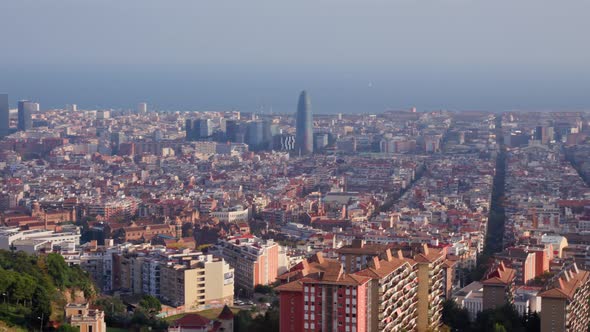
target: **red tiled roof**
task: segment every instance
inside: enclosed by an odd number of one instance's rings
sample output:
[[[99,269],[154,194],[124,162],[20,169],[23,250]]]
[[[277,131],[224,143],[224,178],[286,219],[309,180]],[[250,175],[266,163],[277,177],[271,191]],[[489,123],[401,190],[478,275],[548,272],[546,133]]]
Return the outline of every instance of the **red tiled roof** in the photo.
[[[222,310],[218,317],[219,320],[228,320],[233,319],[234,315],[230,308],[226,305],[225,305]]]
[[[201,328],[205,327],[209,325],[211,321],[208,319],[200,315],[196,314],[188,314],[175,321],[170,325],[175,327],[190,328]]]

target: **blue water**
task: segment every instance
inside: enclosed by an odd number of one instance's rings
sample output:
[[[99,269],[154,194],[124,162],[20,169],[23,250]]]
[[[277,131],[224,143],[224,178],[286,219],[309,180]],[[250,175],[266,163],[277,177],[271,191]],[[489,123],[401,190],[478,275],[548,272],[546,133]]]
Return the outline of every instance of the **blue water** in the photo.
[[[0,66],[0,93],[8,93],[12,108],[20,98],[40,101],[42,109],[60,107],[73,102],[80,108],[135,108],[138,102],[147,101],[151,110],[236,110],[262,112],[294,112],[299,91],[306,88],[310,94],[314,113],[376,113],[391,109],[405,109],[415,106],[420,110],[484,110],[488,111],[523,110],[579,110],[590,109],[590,71],[572,68],[566,72],[543,68],[498,67],[494,68],[452,68],[442,67],[418,69],[362,66],[347,67],[315,66],[249,66],[245,65],[225,66],[99,66],[64,65]]]

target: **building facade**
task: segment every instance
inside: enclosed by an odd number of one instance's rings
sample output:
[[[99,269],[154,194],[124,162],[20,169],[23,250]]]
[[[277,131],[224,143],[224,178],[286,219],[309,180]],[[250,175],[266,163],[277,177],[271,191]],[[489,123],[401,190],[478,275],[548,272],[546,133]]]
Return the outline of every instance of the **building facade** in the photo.
[[[219,240],[213,251],[216,255],[224,258],[235,270],[235,285],[238,296],[252,294],[256,285],[267,285],[274,282],[278,275],[279,267],[279,245],[271,240],[264,241],[251,235],[246,235],[223,240]]]
[[[586,331],[590,318],[590,305],[588,300],[590,297],[590,272],[579,269],[575,263],[574,263],[555,276],[550,284],[538,295],[542,298],[541,303],[541,332],[562,332]]]

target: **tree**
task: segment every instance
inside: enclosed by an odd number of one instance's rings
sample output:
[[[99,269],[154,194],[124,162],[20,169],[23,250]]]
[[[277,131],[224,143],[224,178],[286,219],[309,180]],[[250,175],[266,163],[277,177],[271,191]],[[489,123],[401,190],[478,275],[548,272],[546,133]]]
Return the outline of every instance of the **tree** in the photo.
[[[59,328],[55,331],[58,332],[78,332],[80,331],[79,327],[70,325],[68,324],[63,324],[59,326]]]
[[[280,330],[279,317],[279,313],[278,309],[274,308],[267,311],[264,316],[260,315],[255,318],[252,323],[249,327],[250,331],[267,332],[278,331]]]
[[[536,332],[540,331],[541,327],[540,317],[538,313],[535,312],[531,313],[530,312],[525,315],[523,319],[523,323],[527,332]]]
[[[248,311],[242,310],[241,309],[234,317],[234,331],[237,332],[246,332],[250,331],[250,326],[252,323],[252,319],[251,315]]]
[[[50,320],[52,312],[51,302],[60,303],[65,302],[63,295],[56,287],[57,283],[69,288],[68,284],[72,284],[76,287],[87,285],[92,289],[92,284],[86,272],[78,267],[69,267],[60,255],[55,254],[43,255],[30,255],[24,252],[15,252],[0,250],[0,298],[3,308],[0,312],[1,319],[13,325],[32,330],[36,330]]]
[[[47,271],[53,280],[54,284],[61,289],[69,284],[68,275],[68,266],[65,261],[63,257],[59,254],[55,253],[49,253],[46,258]]]
[[[159,300],[155,297],[150,295],[145,295],[139,303],[139,306],[146,311],[153,314],[154,313],[159,313],[161,310],[161,304]]]
[[[451,329],[456,330],[463,331],[469,328],[470,324],[469,315],[468,311],[464,308],[459,307],[454,300],[447,300],[443,302],[442,319],[443,323],[451,328]]]
[[[148,328],[149,330],[160,331],[166,331],[168,327],[168,323],[164,320],[153,317],[149,317],[143,310],[136,310],[133,315],[131,319],[131,324],[136,327],[136,330],[144,331],[144,328]]]
[[[474,331],[496,332],[496,325],[498,324],[507,331],[524,332],[525,330],[521,319],[518,313],[512,305],[505,305],[498,308],[485,310],[480,313],[477,318],[473,329]]]
[[[271,286],[258,284],[258,285],[255,286],[254,291],[254,292],[264,294],[271,294],[273,293],[273,289]]]
[[[126,313],[126,306],[120,298],[116,297],[108,296],[103,297],[99,298],[94,301],[94,306],[105,312],[105,315],[124,314]]]
[[[130,323],[139,327],[148,325],[149,321],[149,317],[147,317],[146,313],[140,310],[136,310],[133,315]]]
[[[127,309],[126,305],[122,302],[120,298],[116,297],[108,296],[104,296],[95,300],[93,304],[99,309],[105,312],[105,320],[108,325],[123,326],[127,324],[129,320],[129,317],[127,313]]]
[[[507,332],[506,328],[501,324],[500,323],[496,323],[494,326],[494,327],[493,331],[496,332]]]
[[[1,268],[0,269],[0,294],[2,294],[6,293],[15,281],[14,279],[15,279],[12,271],[8,271]]]
[[[20,275],[22,274],[14,273],[15,281],[12,286],[9,292],[11,297],[17,302],[17,305],[21,300],[24,303],[25,300],[31,300],[34,291],[36,283],[35,279],[30,276],[26,274]]]
[[[33,293],[32,304],[32,308],[30,316],[30,321],[35,321],[39,318],[36,317],[42,317],[43,320],[42,325],[44,326],[49,320],[51,313],[51,302],[49,297],[47,293],[44,289],[37,285]]]

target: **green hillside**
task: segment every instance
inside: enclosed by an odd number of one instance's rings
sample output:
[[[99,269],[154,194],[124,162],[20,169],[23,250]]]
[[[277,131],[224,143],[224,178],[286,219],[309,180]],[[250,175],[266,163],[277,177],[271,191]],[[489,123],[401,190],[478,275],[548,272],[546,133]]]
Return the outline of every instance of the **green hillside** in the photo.
[[[48,321],[63,323],[63,308],[67,301],[64,294],[69,294],[77,290],[82,291],[87,299],[95,294],[93,284],[85,272],[78,267],[72,267],[68,266],[61,255],[53,253],[49,254],[31,255],[21,252],[13,252],[0,250],[0,320],[10,327],[39,330],[40,326],[47,326]]]

